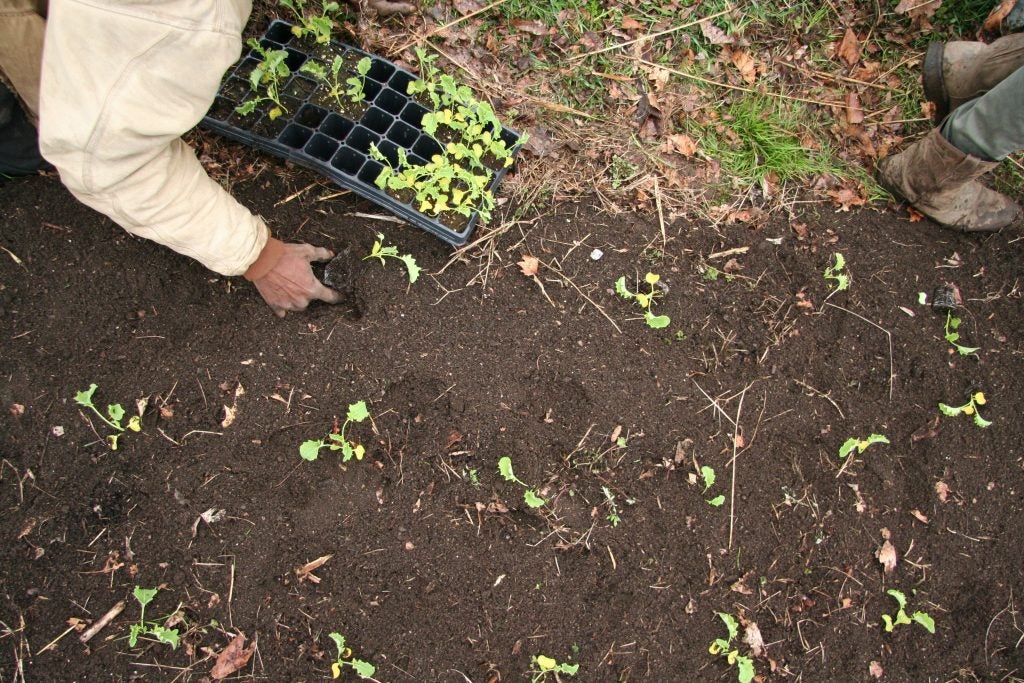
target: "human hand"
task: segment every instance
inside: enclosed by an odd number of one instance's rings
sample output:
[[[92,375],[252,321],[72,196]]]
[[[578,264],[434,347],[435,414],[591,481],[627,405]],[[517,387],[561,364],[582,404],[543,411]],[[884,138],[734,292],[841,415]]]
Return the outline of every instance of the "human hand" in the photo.
[[[320,283],[313,273],[310,263],[314,261],[328,261],[334,256],[329,249],[314,246],[304,243],[283,244],[283,250],[275,265],[261,277],[252,280],[257,290],[278,317],[284,317],[287,311],[303,311],[312,300],[319,300],[329,303],[337,303],[340,299],[339,293]]]

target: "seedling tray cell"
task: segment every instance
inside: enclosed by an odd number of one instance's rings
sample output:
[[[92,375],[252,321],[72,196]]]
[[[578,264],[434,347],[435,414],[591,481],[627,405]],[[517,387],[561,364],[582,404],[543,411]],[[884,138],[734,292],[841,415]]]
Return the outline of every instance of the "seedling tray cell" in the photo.
[[[420,165],[443,151],[442,144],[422,130],[423,116],[432,111],[407,95],[409,84],[419,78],[387,60],[336,40],[327,45],[314,45],[294,37],[291,23],[278,20],[272,22],[258,42],[265,50],[286,50],[290,77],[280,86],[280,99],[286,111],[272,118],[273,102],[261,102],[251,114],[241,115],[235,109],[255,96],[248,79],[262,59],[255,50],[248,50],[226,75],[211,109],[201,122],[203,126],[226,137],[325,175],[337,184],[375,202],[410,223],[457,247],[465,244],[479,220],[478,212],[454,221],[424,214],[411,204],[413,192],[387,194],[374,183],[385,166],[370,156],[371,145],[375,145],[394,167],[398,162],[401,148],[409,162]],[[353,103],[346,99],[342,108],[328,95],[326,86],[298,69],[308,60],[314,60],[328,69],[337,54],[351,70],[362,57],[369,57],[372,64],[363,81],[364,102]],[[521,136],[505,127],[500,134],[509,148],[515,152]],[[488,188],[495,194],[508,169],[495,170]]]

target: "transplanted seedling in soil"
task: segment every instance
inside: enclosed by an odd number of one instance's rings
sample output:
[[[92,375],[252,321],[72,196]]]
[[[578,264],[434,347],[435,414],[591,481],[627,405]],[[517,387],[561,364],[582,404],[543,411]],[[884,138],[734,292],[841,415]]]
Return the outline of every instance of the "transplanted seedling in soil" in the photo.
[[[291,10],[299,23],[292,26],[291,33],[300,39],[308,37],[318,44],[325,45],[329,43],[334,26],[332,15],[336,15],[340,10],[340,3],[333,1],[323,2],[321,14],[314,14],[306,10],[306,0],[278,0],[278,4]]]
[[[575,676],[579,668],[578,664],[559,663],[553,658],[541,654],[533,657],[532,662],[534,667],[530,672],[533,676],[530,683],[542,683],[548,680],[548,675],[553,675],[557,681],[559,674],[565,674],[571,676]]]
[[[632,292],[627,288],[625,276],[620,277],[615,284],[615,292],[626,299],[636,301],[643,311],[646,324],[653,329],[659,329],[667,327],[671,322],[669,316],[663,315],[654,315],[651,309],[653,301],[661,294],[657,290],[657,284],[660,280],[660,275],[649,272],[645,276],[644,281],[649,287],[649,292]]]
[[[105,437],[112,451],[117,450],[119,437],[127,430],[135,432],[141,432],[140,417],[136,415],[129,418],[127,422],[123,422],[126,412],[121,404],[108,404],[106,417],[99,411],[93,402],[93,395],[99,386],[93,382],[88,389],[76,393],[74,400],[77,404],[90,409],[107,425],[116,432]]]
[[[955,316],[948,310],[944,330],[944,339],[948,342],[955,348],[960,355],[964,356],[976,353],[981,347],[970,347],[964,346],[958,343],[960,336],[958,329],[961,324],[961,319]]]
[[[364,421],[370,416],[364,400],[349,405],[345,421],[338,430],[336,423],[336,429],[329,434],[326,440],[307,440],[300,445],[299,451],[302,458],[308,461],[316,460],[321,449],[327,448],[333,451],[342,450],[342,463],[347,462],[354,457],[359,461],[364,457],[365,449],[362,445],[351,441],[346,436],[346,430],[351,423]]]
[[[342,72],[344,65],[344,58],[335,55],[328,69],[318,62],[311,60],[306,61],[299,69],[300,72],[308,73],[318,80],[326,89],[326,97],[334,100],[341,111],[346,108],[343,98],[355,103],[359,103],[365,98],[364,83],[367,75],[371,68],[372,63],[369,57],[364,57],[356,63],[356,75],[345,78]]]
[[[280,98],[280,88],[292,73],[287,63],[288,53],[285,49],[267,50],[255,38],[250,38],[246,44],[262,58],[249,75],[249,83],[252,91],[257,94],[236,107],[235,112],[244,116],[253,113],[262,102],[271,102],[274,106],[266,113],[271,120],[275,120],[287,111]]]
[[[399,254],[397,246],[384,246],[384,242],[385,236],[378,232],[370,254],[364,257],[363,260],[374,258],[378,258],[383,266],[386,262],[386,258],[394,258],[404,263],[407,270],[410,284],[415,283],[420,274],[421,269],[417,264],[414,257],[409,254]]]
[[[840,448],[838,454],[841,459],[845,458],[851,454],[854,450],[861,454],[871,445],[878,443],[889,444],[890,442],[886,436],[873,433],[863,440],[856,437],[851,437],[846,440]]]
[[[335,680],[340,677],[344,666],[350,666],[360,678],[369,679],[375,674],[375,668],[371,663],[361,660],[353,658],[351,649],[346,646],[346,640],[344,636],[336,631],[328,634],[332,641],[336,644],[337,652],[336,660],[331,665],[332,676]]]
[[[128,641],[130,647],[135,647],[140,636],[149,635],[155,638],[160,642],[171,645],[175,650],[179,641],[179,634],[177,629],[167,628],[155,622],[146,622],[145,617],[146,606],[155,598],[160,588],[152,588],[148,589],[135,586],[133,596],[140,605],[141,611],[139,622],[130,626]]]
[[[724,623],[728,631],[728,638],[718,638],[709,646],[709,652],[714,655],[720,655],[726,657],[729,664],[737,666],[737,678],[740,683],[749,683],[753,680],[755,673],[753,660],[749,657],[740,654],[739,650],[733,647],[732,643],[738,637],[739,625],[736,619],[731,614],[718,612],[718,616]]]
[[[525,489],[523,495],[524,501],[528,507],[536,509],[541,507],[545,504],[545,500],[533,489],[515,476],[513,469],[511,460],[508,456],[504,456],[499,459],[498,467],[499,472],[505,480],[516,483]]]
[[[841,253],[837,252],[833,254],[833,261],[825,270],[823,274],[824,278],[828,281],[829,288],[836,292],[848,289],[850,280],[847,272],[845,272],[845,259]]]
[[[978,407],[986,404],[986,399],[982,391],[972,393],[968,402],[959,406],[951,406],[941,402],[938,405],[940,411],[946,416],[955,417],[962,414],[972,416],[974,424],[980,428],[985,428],[991,425],[991,422],[981,417]]]
[[[904,593],[895,589],[888,589],[887,594],[893,597],[898,604],[898,610],[895,615],[883,614],[882,617],[885,632],[891,633],[897,625],[908,625],[912,623],[917,623],[927,630],[931,634],[935,634],[935,625],[934,620],[928,613],[921,611],[916,611],[912,614],[908,616],[905,610],[907,603],[907,599]]]
[[[706,493],[716,483],[716,472],[711,466],[701,466],[700,471],[704,486],[703,493]],[[725,496],[721,494],[710,499],[707,499],[706,502],[713,507],[721,507],[725,501]]]
[[[605,498],[605,502],[608,506],[609,512],[606,519],[612,527],[616,527],[620,524],[621,520],[618,507],[615,501],[615,496],[607,486],[602,486],[601,489]]]

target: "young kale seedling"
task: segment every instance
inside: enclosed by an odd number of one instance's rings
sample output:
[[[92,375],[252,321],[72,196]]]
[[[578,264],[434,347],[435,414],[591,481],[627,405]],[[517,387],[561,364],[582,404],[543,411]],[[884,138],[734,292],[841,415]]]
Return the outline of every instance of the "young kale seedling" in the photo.
[[[946,416],[955,417],[963,414],[972,416],[974,424],[980,428],[985,428],[991,425],[991,422],[981,417],[978,407],[986,404],[986,399],[982,391],[972,393],[968,402],[960,406],[951,406],[941,402],[938,405],[940,411]]]
[[[367,76],[371,68],[372,63],[369,57],[363,57],[356,63],[356,75],[346,79],[345,84],[349,87],[345,90],[345,94],[352,102],[357,103],[361,101],[365,98],[364,84]]]
[[[322,83],[327,90],[327,96],[334,99],[340,109],[344,108],[342,97],[345,93],[345,83],[341,80],[340,73],[344,63],[342,56],[335,56],[329,68],[325,68],[321,63],[313,60],[308,60],[299,68],[300,72],[309,74]]]
[[[139,622],[130,626],[128,641],[130,647],[136,647],[140,635],[149,635],[154,637],[160,642],[171,645],[175,650],[179,641],[178,630],[167,628],[155,622],[146,622],[145,617],[145,608],[154,599],[158,592],[158,588],[146,589],[136,586],[133,591],[133,596],[140,605],[141,611]]]
[[[335,680],[340,677],[344,666],[350,666],[360,678],[367,679],[371,678],[375,673],[375,668],[371,663],[358,659],[352,658],[352,652],[350,648],[346,647],[346,640],[344,636],[337,632],[327,634],[337,646],[337,656],[335,661],[331,665],[332,676]]]
[[[386,258],[394,258],[404,263],[407,270],[410,284],[415,283],[419,276],[422,269],[417,264],[413,256],[409,254],[399,254],[397,246],[384,246],[384,242],[385,236],[378,232],[370,254],[364,257],[363,260],[374,258],[378,258],[383,266],[386,262]]]
[[[615,497],[608,487],[602,485],[601,489],[605,497],[605,501],[608,506],[609,510],[606,520],[610,523],[612,527],[617,527],[621,521],[619,510],[615,501]]]
[[[565,674],[573,677],[578,672],[579,666],[578,664],[559,663],[553,658],[543,655],[537,655],[532,658],[534,668],[530,673],[534,674],[531,683],[541,683],[547,680],[549,674],[555,675],[556,679],[558,674]]]
[[[498,466],[499,472],[505,480],[516,483],[525,489],[523,495],[524,501],[528,507],[535,509],[541,507],[545,504],[545,500],[533,489],[516,477],[513,471],[511,459],[507,456],[503,456],[499,460]]]
[[[650,309],[655,298],[660,295],[656,287],[660,279],[658,274],[648,272],[645,276],[645,281],[651,289],[647,292],[631,292],[626,285],[625,276],[620,277],[615,284],[615,291],[624,298],[631,300],[635,300],[644,312],[644,318],[648,326],[653,329],[659,329],[667,327],[670,323],[670,316],[662,315],[655,316]]]
[[[845,458],[851,454],[854,450],[861,454],[871,445],[877,443],[889,444],[890,442],[885,435],[873,433],[865,439],[859,439],[855,437],[851,437],[846,440],[840,448],[838,454],[841,459]]]
[[[716,472],[711,466],[701,466],[700,470],[704,485],[703,493],[706,493],[714,484],[716,480]],[[725,501],[725,496],[721,494],[705,501],[713,507],[721,507]]]
[[[350,441],[346,436],[346,430],[351,423],[364,421],[370,416],[364,400],[349,405],[345,421],[339,430],[328,435],[327,440],[307,440],[300,445],[299,451],[302,458],[308,461],[316,460],[321,449],[326,447],[333,451],[342,450],[342,463],[347,462],[354,457],[359,461],[363,458],[365,451],[363,445]]]
[[[849,286],[849,275],[845,272],[845,259],[841,253],[837,252],[833,254],[833,263],[826,268],[823,274],[824,278],[828,281],[829,288],[835,292],[847,290]]]
[[[944,339],[948,342],[955,348],[960,355],[964,356],[973,354],[980,350],[980,347],[969,347],[961,345],[957,343],[960,337],[958,329],[962,321],[960,318],[953,316],[952,311],[947,311],[947,315],[944,330]]]
[[[740,654],[739,650],[732,647],[732,642],[738,637],[739,624],[731,614],[718,612],[718,615],[725,625],[728,631],[728,638],[717,638],[708,649],[711,654],[725,656],[729,665],[735,664],[737,668],[737,678],[740,683],[749,683],[753,680],[755,673],[753,660],[749,657]]]
[[[106,424],[116,432],[105,437],[112,451],[117,450],[119,437],[127,430],[141,432],[140,417],[136,415],[129,418],[126,424],[122,422],[125,416],[125,411],[121,404],[108,404],[106,417],[97,408],[93,402],[93,396],[98,387],[96,383],[92,383],[88,389],[76,393],[74,400],[77,404],[90,409]]]
[[[935,634],[935,625],[934,620],[928,613],[921,611],[915,611],[912,615],[908,616],[905,611],[907,600],[905,594],[898,590],[894,589],[888,589],[887,594],[893,597],[898,604],[898,610],[895,615],[883,614],[882,617],[885,632],[892,632],[897,625],[908,624],[916,622],[924,628],[931,634]]]
[[[260,56],[261,60],[249,75],[249,83],[252,90],[256,95],[236,107],[235,111],[241,115],[245,116],[252,113],[260,103],[267,101],[272,102],[275,106],[266,114],[273,121],[287,111],[280,98],[280,87],[290,77],[291,71],[286,62],[289,56],[287,51],[283,49],[271,50],[265,49],[255,38],[250,38],[247,42],[248,46]],[[260,94],[261,87],[265,90],[265,95]]]
[[[317,44],[329,44],[334,24],[332,17],[340,11],[340,4],[334,1],[324,2],[320,14],[307,14],[305,7],[306,0],[278,0],[278,4],[290,9],[299,23],[291,28],[292,34],[301,39],[305,36],[311,36]]]

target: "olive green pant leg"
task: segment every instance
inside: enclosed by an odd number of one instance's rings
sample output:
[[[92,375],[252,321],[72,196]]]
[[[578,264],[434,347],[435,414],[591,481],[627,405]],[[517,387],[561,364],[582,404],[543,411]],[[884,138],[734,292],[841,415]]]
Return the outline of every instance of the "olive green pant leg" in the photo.
[[[1020,67],[988,92],[956,108],[942,124],[942,134],[948,141],[963,152],[987,161],[1001,161],[1011,154],[1024,149],[1024,67]]]

